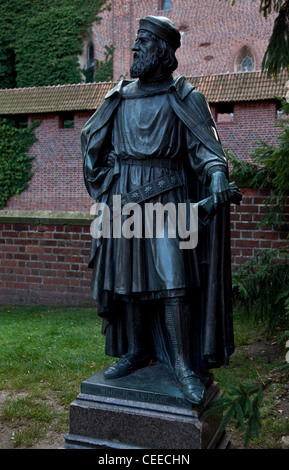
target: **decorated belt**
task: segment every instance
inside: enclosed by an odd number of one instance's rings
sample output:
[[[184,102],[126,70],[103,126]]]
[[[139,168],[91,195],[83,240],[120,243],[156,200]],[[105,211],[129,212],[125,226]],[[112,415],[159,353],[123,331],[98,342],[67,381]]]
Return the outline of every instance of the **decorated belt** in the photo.
[[[133,203],[141,203],[153,197],[168,191],[175,188],[183,185],[183,181],[182,172],[176,172],[173,174],[169,175],[163,175],[163,176],[135,189],[132,191],[121,196],[122,200],[122,205],[132,202]]]
[[[182,186],[184,183],[183,179],[182,172],[179,171],[172,174],[168,174],[158,178],[150,182],[136,188],[132,191],[121,195],[121,207],[129,203],[138,204],[142,203],[156,196],[166,192],[172,189]],[[119,214],[114,213],[114,217]]]

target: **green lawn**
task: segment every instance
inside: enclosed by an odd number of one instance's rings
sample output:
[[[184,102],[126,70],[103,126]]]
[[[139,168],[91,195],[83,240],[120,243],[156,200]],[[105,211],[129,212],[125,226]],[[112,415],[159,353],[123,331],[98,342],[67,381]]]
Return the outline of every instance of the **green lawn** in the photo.
[[[112,362],[112,358],[104,355],[104,338],[101,332],[101,323],[94,308],[7,307],[0,307],[0,392],[5,393],[5,399],[0,416],[0,421],[11,426],[14,431],[13,443],[15,447],[31,447],[51,431],[67,434],[69,425],[69,406],[79,393],[81,381]],[[257,381],[271,373],[276,365],[274,361],[269,363],[261,357],[253,359],[248,357],[247,346],[253,342],[257,342],[265,336],[265,329],[235,314],[235,337],[237,352],[233,355],[229,366],[214,371],[215,377],[225,395],[228,391],[228,384],[236,384],[248,380]],[[267,390],[262,411],[262,436],[258,439],[254,439],[249,446],[257,448],[272,448],[281,446],[280,440],[283,435],[289,434],[288,414],[279,412],[282,404],[282,385],[274,385]],[[242,447],[242,433],[238,428],[231,426],[237,446]]]
[[[42,437],[49,428],[63,430],[64,435],[68,429],[68,419],[69,405],[75,398],[80,391],[80,385],[81,381],[110,363],[112,359],[104,355],[104,338],[101,332],[101,323],[94,308],[67,308],[29,307],[0,307],[0,390],[10,391],[2,413],[1,420],[9,420],[15,427],[14,445],[18,446],[22,445],[31,446],[38,439]]]

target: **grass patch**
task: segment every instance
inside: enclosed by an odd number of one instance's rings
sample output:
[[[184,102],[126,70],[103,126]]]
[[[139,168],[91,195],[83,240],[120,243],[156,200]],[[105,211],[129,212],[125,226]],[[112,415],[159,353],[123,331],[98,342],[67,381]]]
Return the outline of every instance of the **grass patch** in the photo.
[[[5,396],[0,413],[0,421],[10,427],[14,447],[35,447],[35,443],[53,433],[66,434],[69,427],[69,406],[79,393],[81,381],[92,375],[113,361],[104,354],[104,337],[101,333],[101,323],[95,308],[6,307],[0,307],[0,400],[2,391]],[[238,385],[245,380],[258,381],[262,377],[268,377],[278,362],[278,359],[269,361],[263,356],[250,357],[250,345],[254,345],[266,338],[265,328],[236,312],[235,317],[235,335],[236,351],[231,358],[230,365],[213,371],[215,376],[224,394],[228,393],[228,384]],[[250,446],[254,448],[269,448],[280,447],[281,435],[288,435],[289,431],[288,413],[280,413],[285,399],[281,384],[275,384],[267,390],[261,410],[262,418],[261,437],[251,442]],[[241,430],[231,425],[229,429],[233,434],[234,445],[243,448],[243,438]]]
[[[253,437],[247,446],[251,448],[266,449],[281,448],[282,444],[281,437],[289,435],[289,394],[287,390],[284,391],[284,386],[288,380],[288,375],[284,381],[274,381],[276,370],[285,364],[285,345],[278,345],[278,336],[274,336],[268,337],[268,331],[265,326],[244,314],[236,312],[234,316],[234,323],[236,350],[231,357],[229,366],[223,367],[214,371],[214,375],[225,397],[230,392],[230,384],[237,387],[241,384],[252,383],[260,384],[272,378],[272,384],[266,389],[260,410],[261,420],[261,432],[259,437]],[[244,431],[237,425],[229,425],[227,429],[232,433],[234,445],[238,448],[244,448]]]
[[[50,385],[53,390],[66,389],[71,381],[84,379],[89,371],[93,372],[105,366],[110,361],[104,354],[104,339],[100,332],[101,324],[95,309],[82,308],[57,309],[59,308],[19,307],[5,308],[1,307],[0,312],[1,323],[0,328],[1,382],[0,387],[19,390],[30,390],[32,385],[34,389],[41,389],[45,383]]]
[[[49,430],[66,433],[68,428],[68,421],[69,405],[79,393],[81,381],[109,364],[113,360],[104,354],[104,338],[101,332],[101,321],[97,315],[96,308],[59,308],[37,307],[0,307],[0,390],[4,390],[9,393],[2,411],[1,420],[6,423],[10,422],[14,430],[13,441],[15,446],[31,446]]]

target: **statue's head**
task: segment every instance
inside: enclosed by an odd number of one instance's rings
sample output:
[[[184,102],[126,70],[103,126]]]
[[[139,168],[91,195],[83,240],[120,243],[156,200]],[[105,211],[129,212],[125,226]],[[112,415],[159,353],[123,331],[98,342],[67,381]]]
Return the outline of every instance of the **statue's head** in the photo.
[[[180,33],[173,23],[168,18],[162,17],[148,16],[140,20],[138,33],[135,43],[132,48],[134,52],[133,64],[130,70],[132,78],[141,78],[148,77],[161,69],[161,73],[171,73],[178,67],[178,62],[174,53],[180,45]]]

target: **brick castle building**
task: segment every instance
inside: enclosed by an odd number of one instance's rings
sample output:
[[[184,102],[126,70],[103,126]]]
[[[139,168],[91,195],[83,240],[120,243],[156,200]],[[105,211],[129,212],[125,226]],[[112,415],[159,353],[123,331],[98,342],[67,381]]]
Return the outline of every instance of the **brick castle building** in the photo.
[[[231,0],[149,0],[142,1],[132,0],[115,0],[111,2],[111,9],[103,12],[101,24],[93,26],[91,36],[85,41],[83,56],[89,64],[92,44],[94,48],[95,59],[102,60],[105,46],[114,45],[114,80],[128,76],[132,58],[131,48],[134,42],[137,32],[139,19],[147,15],[165,16],[171,19],[182,33],[182,43],[180,49],[176,52],[179,63],[177,74],[187,76],[220,74],[244,71],[260,70],[264,54],[272,31],[275,15],[271,13],[266,20],[259,11],[260,1],[244,0],[238,0],[232,7]]]

